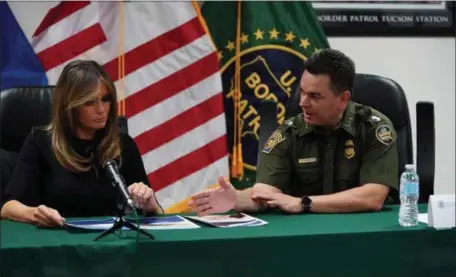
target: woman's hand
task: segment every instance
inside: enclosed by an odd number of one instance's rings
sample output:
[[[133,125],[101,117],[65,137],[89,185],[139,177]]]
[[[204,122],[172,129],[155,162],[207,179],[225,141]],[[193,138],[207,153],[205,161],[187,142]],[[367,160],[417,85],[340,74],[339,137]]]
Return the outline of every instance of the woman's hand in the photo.
[[[65,222],[65,219],[60,215],[58,211],[52,208],[50,208],[44,205],[39,205],[41,206],[31,208],[31,219],[32,223],[38,226],[43,227],[50,227],[50,228],[63,226]]]
[[[155,197],[154,191],[148,186],[141,182],[139,183],[135,183],[129,186],[128,189],[129,193],[139,209],[143,210],[144,212],[148,212],[163,213],[162,209],[158,203]]]

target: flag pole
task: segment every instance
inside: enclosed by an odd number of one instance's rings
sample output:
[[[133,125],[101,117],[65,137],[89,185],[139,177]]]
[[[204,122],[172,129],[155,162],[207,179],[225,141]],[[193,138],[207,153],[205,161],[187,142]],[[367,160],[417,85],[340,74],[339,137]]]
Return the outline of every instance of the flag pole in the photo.
[[[127,113],[125,113],[126,85],[124,75],[125,77],[125,67],[124,44],[125,39],[124,24],[124,2],[120,0],[119,5],[119,22],[118,26],[119,30],[118,35],[119,33],[119,44],[118,42],[119,47],[118,68],[118,73],[121,86],[120,90],[118,94],[121,99],[118,104],[119,109],[118,114],[123,116]]]
[[[237,134],[237,163],[236,161],[237,168],[236,173],[237,171],[238,178],[242,178],[243,174],[243,165],[242,142],[242,129],[239,110],[241,98],[241,42],[240,44],[241,37],[242,15],[242,0],[238,0],[237,7],[237,25],[236,48],[236,59],[237,65],[236,72],[236,76],[238,76],[236,85],[237,87],[236,102],[236,106],[238,107],[236,115]]]

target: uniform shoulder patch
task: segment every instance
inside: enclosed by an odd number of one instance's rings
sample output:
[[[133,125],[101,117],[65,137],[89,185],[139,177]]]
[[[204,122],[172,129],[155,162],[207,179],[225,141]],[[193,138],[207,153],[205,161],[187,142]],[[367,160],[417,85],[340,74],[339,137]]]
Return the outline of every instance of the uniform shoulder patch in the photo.
[[[377,139],[382,143],[386,145],[388,145],[395,141],[395,133],[393,129],[390,126],[386,125],[381,125],[377,127],[375,133]]]
[[[285,140],[285,138],[282,133],[281,131],[277,130],[275,131],[274,131],[267,141],[263,148],[262,152],[269,154],[276,145]]]

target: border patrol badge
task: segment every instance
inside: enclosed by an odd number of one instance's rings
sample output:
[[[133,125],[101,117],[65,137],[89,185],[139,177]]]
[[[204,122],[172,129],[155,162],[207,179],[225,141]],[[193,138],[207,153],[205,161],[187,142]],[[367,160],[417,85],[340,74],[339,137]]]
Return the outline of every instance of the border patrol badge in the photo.
[[[274,131],[266,143],[262,151],[263,152],[269,154],[276,145],[281,142],[285,140],[285,138],[279,130],[275,130],[277,131]]]
[[[355,151],[354,144],[352,140],[347,140],[345,144],[344,154],[347,159],[350,159],[355,156]]]
[[[376,136],[379,141],[384,144],[387,145],[391,144],[394,140],[394,133],[392,129],[387,125],[380,125],[376,130]]]

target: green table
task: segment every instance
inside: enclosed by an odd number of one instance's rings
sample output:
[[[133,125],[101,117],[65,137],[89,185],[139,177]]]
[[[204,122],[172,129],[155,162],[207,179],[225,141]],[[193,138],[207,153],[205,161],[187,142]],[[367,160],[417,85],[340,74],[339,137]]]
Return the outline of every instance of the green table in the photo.
[[[152,241],[143,236],[136,245],[135,232],[123,232],[123,237],[111,235],[96,242],[92,241],[96,233],[73,234],[63,230],[47,230],[28,225],[6,221],[1,222],[1,276],[60,276],[161,276],[209,276],[213,277],[222,276],[356,276],[456,276],[456,230],[435,230],[423,224],[412,228],[401,228],[397,222],[397,206],[390,206],[377,213],[326,215],[302,215],[266,214],[257,216],[269,222],[267,226],[217,229],[208,227],[198,229],[154,231],[156,239]],[[426,212],[426,206],[420,206],[421,212]]]

